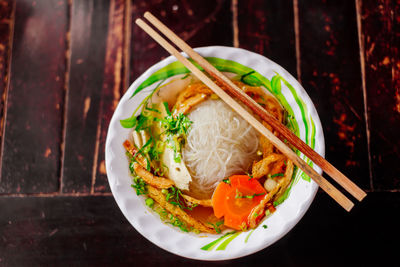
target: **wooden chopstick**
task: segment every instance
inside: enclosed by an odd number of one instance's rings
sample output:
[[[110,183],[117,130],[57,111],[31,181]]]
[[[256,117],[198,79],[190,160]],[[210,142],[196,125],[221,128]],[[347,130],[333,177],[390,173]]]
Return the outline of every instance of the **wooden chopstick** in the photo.
[[[149,12],[145,12],[144,17],[150,22],[178,47],[201,66],[211,76],[221,83],[236,97],[245,104],[256,114],[269,124],[279,133],[283,136],[294,146],[321,168],[326,173],[330,176],[347,191],[358,200],[361,201],[367,194],[342,173],[305,143],[293,133],[285,126],[272,116],[267,110],[263,108],[255,101],[235,85],[231,80],[221,73],[212,65],[191,48],[191,47],[154,16]]]
[[[354,205],[350,200],[330,183],[320,175],[287,146],[283,142],[264,126],[238,103],[194,65],[160,35],[142,20],[138,18],[135,23],[147,33],[165,49],[171,54],[173,55],[198,78],[211,89],[227,104],[241,116],[260,133],[264,135],[267,139],[310,177],[329,195],[346,210],[350,211]],[[175,39],[172,35],[168,37],[175,43]]]

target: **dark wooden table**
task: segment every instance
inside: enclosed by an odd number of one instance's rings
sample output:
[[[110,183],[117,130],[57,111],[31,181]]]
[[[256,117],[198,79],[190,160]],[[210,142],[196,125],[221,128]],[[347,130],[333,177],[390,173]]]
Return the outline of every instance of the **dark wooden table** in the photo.
[[[104,266],[119,265],[206,265],[206,262],[189,260],[171,254],[153,245],[132,228],[118,208],[110,192],[105,171],[104,148],[108,123],[120,98],[132,81],[151,65],[168,55],[132,22],[147,10],[151,11],[193,46],[223,45],[240,47],[265,55],[284,67],[301,82],[315,104],[321,118],[326,140],[326,158],[351,177],[368,192],[368,197],[348,214],[323,193],[319,192],[309,211],[292,231],[272,246],[253,255],[236,260],[219,262],[218,265],[326,266],[398,264],[400,189],[400,1],[380,0],[250,0],[200,0],[196,1],[128,0],[0,0],[0,149],[0,266],[53,266],[76,265]]]

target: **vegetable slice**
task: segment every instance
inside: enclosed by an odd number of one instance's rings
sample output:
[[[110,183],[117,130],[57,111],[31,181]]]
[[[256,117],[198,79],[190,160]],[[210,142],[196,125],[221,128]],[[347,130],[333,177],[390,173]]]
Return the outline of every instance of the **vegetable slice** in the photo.
[[[218,218],[224,217],[224,224],[229,227],[239,230],[247,229],[247,219],[253,208],[257,206],[267,192],[259,182],[255,179],[249,179],[249,176],[245,175],[234,175],[229,178],[230,184],[222,181],[217,187],[212,198],[212,202],[214,210],[214,215]]]

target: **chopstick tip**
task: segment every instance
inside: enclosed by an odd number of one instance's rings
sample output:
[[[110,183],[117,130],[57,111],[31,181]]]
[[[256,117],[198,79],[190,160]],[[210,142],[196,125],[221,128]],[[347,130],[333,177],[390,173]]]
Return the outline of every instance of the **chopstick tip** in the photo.
[[[135,21],[135,23],[139,25],[139,24],[143,22],[143,20],[139,18],[138,17]]]
[[[361,202],[367,195],[367,193],[363,191],[362,190],[362,194],[358,197],[358,201]]]
[[[346,207],[344,207],[347,212],[350,212],[354,206],[354,203],[350,202]]]

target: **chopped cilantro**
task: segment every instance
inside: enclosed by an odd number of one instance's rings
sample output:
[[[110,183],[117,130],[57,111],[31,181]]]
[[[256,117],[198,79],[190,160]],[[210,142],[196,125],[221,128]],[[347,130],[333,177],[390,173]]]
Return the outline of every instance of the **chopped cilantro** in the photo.
[[[267,225],[263,225],[263,228],[266,229],[268,228]]]
[[[183,201],[181,196],[182,194],[181,190],[173,186],[169,188],[166,194],[166,200],[170,203],[182,209],[192,210],[193,208],[197,206],[197,204],[194,204],[189,206]]]
[[[169,147],[173,149],[174,153],[174,159],[177,163],[181,162],[181,153],[182,147],[186,140],[186,135],[192,123],[184,114],[180,113],[175,117],[171,114],[169,110],[167,110],[167,104],[164,104],[167,111],[168,115],[164,117],[161,121],[162,128],[164,129],[164,134],[166,135]]]
[[[141,178],[137,176],[133,178],[133,184],[131,186],[136,190],[136,194],[138,195],[142,195],[147,194],[147,185],[145,181]]]

